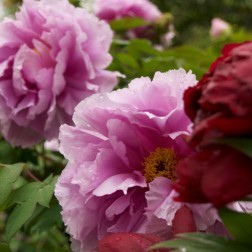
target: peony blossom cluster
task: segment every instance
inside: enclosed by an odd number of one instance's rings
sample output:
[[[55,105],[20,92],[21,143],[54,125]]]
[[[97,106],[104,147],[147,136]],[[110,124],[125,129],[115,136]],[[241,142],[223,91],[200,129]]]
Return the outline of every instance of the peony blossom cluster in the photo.
[[[216,212],[207,204],[199,205],[174,202],[173,199],[176,194],[172,187],[176,177],[175,166],[191,153],[182,136],[190,134],[191,122],[184,112],[182,96],[185,89],[197,83],[195,77],[191,72],[186,73],[184,68],[163,73],[157,72],[152,81],[149,77],[144,77],[133,80],[129,85],[129,87],[108,93],[93,95],[80,103],[76,108],[73,118],[74,126],[63,125],[60,129],[60,150],[69,162],[59,178],[55,190],[55,194],[62,208],[62,216],[72,240],[72,249],[76,252],[89,252],[96,248],[99,240],[110,234],[124,232],[151,234],[167,239],[179,231],[176,227],[173,231],[173,219],[180,207],[187,206],[183,211],[188,212],[187,207],[193,217],[189,230],[216,231],[219,227]]]
[[[96,0],[94,4],[94,11],[97,16],[101,19],[105,20],[108,22],[112,20],[119,19],[125,17],[138,17],[143,19],[147,21],[153,21],[161,16],[161,13],[156,6],[147,0],[105,0],[107,1],[101,0]]]
[[[112,40],[112,32],[108,25],[83,9],[75,8],[66,0],[43,0],[39,1],[31,0],[24,0],[20,10],[16,15],[16,19],[5,18],[0,24],[0,129],[2,134],[12,145],[26,147],[31,146],[45,139],[51,139],[58,136],[59,126],[63,123],[72,123],[71,119],[76,105],[83,99],[94,93],[112,90],[116,83],[116,77],[114,73],[105,70],[112,60],[111,56],[108,51]]]
[[[234,148],[230,146],[222,144],[228,138],[235,142],[238,137],[242,141],[245,139],[251,139],[252,135],[252,77],[251,73],[252,55],[252,41],[239,44],[231,44],[224,47],[222,54],[211,66],[208,72],[202,78],[196,86],[187,89],[184,96],[186,113],[191,119],[193,123],[193,131],[191,135],[188,139],[189,144],[199,151],[192,156],[183,160],[178,166],[177,173],[179,178],[176,185],[180,200],[190,202],[211,202],[218,207],[252,194],[252,159],[248,156]]]

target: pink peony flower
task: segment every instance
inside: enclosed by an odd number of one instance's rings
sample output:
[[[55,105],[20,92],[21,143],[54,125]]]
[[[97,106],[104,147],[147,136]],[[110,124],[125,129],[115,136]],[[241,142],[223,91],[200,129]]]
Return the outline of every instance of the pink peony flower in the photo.
[[[217,38],[220,37],[220,36],[230,32],[231,27],[230,26],[227,22],[219,18],[213,18],[211,22],[211,27],[209,32],[211,37],[213,38]]]
[[[185,88],[196,83],[195,76],[180,69],[163,73],[157,72],[152,81],[147,76],[133,80],[127,88],[103,94],[96,94],[86,99],[77,106],[73,118],[75,126],[62,125],[60,131],[60,150],[69,161],[58,180],[55,190],[55,194],[62,208],[62,216],[73,242],[72,247],[73,251],[89,252],[96,248],[98,241],[106,235],[120,232],[151,233],[165,239],[172,236],[172,221],[177,210],[185,204],[173,202],[174,192],[172,188],[173,182],[176,178],[175,167],[179,160],[190,154],[190,150],[182,139],[183,134],[189,134],[190,128],[189,118],[184,114],[182,96]],[[188,205],[192,210],[198,230],[205,230],[216,222],[217,216],[214,210],[208,205]]]
[[[114,73],[104,70],[111,62],[111,56],[108,52],[112,39],[112,32],[109,26],[84,10],[73,6],[66,0],[43,0],[39,1],[31,0],[25,0],[20,10],[16,15],[16,19],[4,19],[0,24],[0,126],[2,134],[11,144],[26,147],[36,144],[45,138],[49,140],[58,136],[59,126],[63,123],[71,123],[71,119],[75,106],[83,99],[94,93],[101,91],[111,91],[116,83],[116,77]]]
[[[112,20],[119,19],[125,17],[138,17],[143,19],[147,21],[153,21],[161,16],[161,13],[156,6],[147,0],[105,0],[107,1],[101,0],[96,0],[94,4],[94,11],[98,17],[108,22]]]

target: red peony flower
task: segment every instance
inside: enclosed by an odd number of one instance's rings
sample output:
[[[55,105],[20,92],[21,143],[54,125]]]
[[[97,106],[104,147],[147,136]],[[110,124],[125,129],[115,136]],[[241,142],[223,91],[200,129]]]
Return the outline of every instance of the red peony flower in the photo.
[[[252,136],[252,122],[251,118],[252,114],[252,74],[251,70],[252,60],[252,41],[239,44],[232,44],[225,46],[222,52],[223,55],[216,60],[211,66],[208,73],[203,76],[196,86],[191,87],[186,90],[184,95],[185,109],[187,114],[194,123],[193,132],[188,142],[194,146],[204,145],[215,138],[231,136]]]
[[[102,239],[99,243],[98,252],[143,252],[147,250],[150,246],[156,243],[161,242],[161,239],[157,236],[150,234],[128,233],[116,233],[107,236]],[[154,252],[169,251],[167,250],[161,249],[163,250],[151,250]]]
[[[199,152],[190,157],[186,158],[179,163],[177,167],[177,171],[178,179],[175,188],[179,194],[176,200],[195,203],[212,202],[217,208],[230,202],[238,200],[247,195],[252,193],[252,159],[236,150],[224,145],[219,145],[205,148]]]
[[[174,216],[174,218],[172,222],[172,226],[173,234],[175,235],[181,233],[196,232],[197,230],[197,228],[193,213],[191,209],[188,206],[184,205],[177,210]]]

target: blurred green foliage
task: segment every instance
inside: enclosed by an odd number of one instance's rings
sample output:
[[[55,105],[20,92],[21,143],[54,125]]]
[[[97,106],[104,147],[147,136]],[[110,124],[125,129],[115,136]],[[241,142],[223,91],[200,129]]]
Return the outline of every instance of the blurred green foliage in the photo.
[[[112,47],[111,51],[114,59],[110,67],[111,70],[118,71],[126,77],[121,79],[118,87],[124,87],[134,78],[144,76],[148,76],[152,78],[155,72],[158,71],[164,72],[170,69],[185,68],[187,71],[192,70],[196,75],[199,78],[207,71],[210,64],[215,59],[215,55],[212,51],[202,50],[198,48],[187,45],[179,46],[164,50],[158,50],[148,41],[144,39],[135,39],[127,41],[115,40]]]
[[[183,0],[175,0],[171,1],[165,0],[151,0],[158,6],[162,12],[171,12],[174,16],[174,21],[176,30],[178,34],[176,41],[178,44],[185,43],[193,43],[202,46],[206,43],[205,39],[209,36],[209,31],[211,23],[212,18],[217,17],[221,18],[228,22],[236,28],[242,28],[246,30],[252,31],[252,0]]]

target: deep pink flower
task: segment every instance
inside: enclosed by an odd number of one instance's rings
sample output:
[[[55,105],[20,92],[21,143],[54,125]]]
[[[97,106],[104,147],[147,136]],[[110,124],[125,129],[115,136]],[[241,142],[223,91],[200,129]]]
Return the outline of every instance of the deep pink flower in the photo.
[[[147,21],[153,21],[161,16],[161,13],[156,6],[149,1],[147,0],[105,0],[107,1],[101,0],[96,0],[94,6],[94,10],[97,16],[102,19],[107,21],[108,22],[112,20],[119,19],[125,17],[136,17],[141,18]]]
[[[111,63],[111,56],[108,52],[112,38],[112,32],[109,26],[84,10],[73,6],[66,0],[44,0],[40,1],[30,0],[24,0],[20,10],[16,15],[16,19],[5,19],[0,24],[0,125],[2,134],[11,144],[26,147],[35,144],[44,139],[50,139],[58,136],[59,126],[63,123],[70,123],[74,108],[83,98],[100,91],[110,91],[116,83],[116,75],[103,69]]]
[[[172,235],[172,221],[177,210],[185,204],[173,201],[174,193],[172,186],[175,175],[175,167],[177,163],[191,152],[183,141],[182,134],[189,134],[190,125],[189,120],[184,112],[182,97],[184,89],[196,83],[195,76],[180,69],[163,73],[157,72],[152,81],[146,77],[133,80],[127,88],[103,94],[96,94],[86,99],[77,106],[73,118],[75,126],[61,125],[60,142],[61,140],[60,150],[69,161],[62,173],[56,185],[55,193],[63,209],[62,216],[73,242],[72,247],[74,251],[91,251],[97,246],[97,242],[108,234],[120,232],[151,233],[167,239]],[[216,213],[207,205],[197,206],[190,206],[194,215],[197,229],[205,230],[216,222]]]

